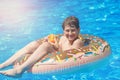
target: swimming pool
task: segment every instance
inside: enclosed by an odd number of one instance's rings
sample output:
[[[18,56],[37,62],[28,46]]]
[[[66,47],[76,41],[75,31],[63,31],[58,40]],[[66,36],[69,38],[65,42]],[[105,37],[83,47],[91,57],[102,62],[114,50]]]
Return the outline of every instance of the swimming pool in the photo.
[[[16,79],[0,75],[0,79],[5,80],[120,80],[120,76],[119,78],[120,72],[120,46],[119,48],[120,43],[119,40],[120,36],[119,31],[120,33],[120,18],[119,20],[120,12],[120,5],[119,7],[120,1],[118,0],[75,0],[50,0],[29,0],[23,1],[25,0],[11,1],[12,2],[5,0],[7,1],[1,1],[0,6],[0,35],[0,63],[6,60],[18,50],[31,41],[38,39],[47,35],[51,33],[58,34],[62,33],[62,27],[61,29],[62,21],[68,16],[73,15],[79,18],[80,22],[81,29],[81,33],[83,34],[88,33],[86,34],[91,34],[104,38],[109,44],[110,42],[111,50],[111,54],[109,58],[105,64],[104,65],[100,65],[101,64],[106,60],[98,63],[100,63],[99,66],[94,69],[87,71],[89,70],[76,70],[72,72],[67,73],[63,71],[62,70],[62,74],[41,75],[37,74],[26,73],[20,78]]]

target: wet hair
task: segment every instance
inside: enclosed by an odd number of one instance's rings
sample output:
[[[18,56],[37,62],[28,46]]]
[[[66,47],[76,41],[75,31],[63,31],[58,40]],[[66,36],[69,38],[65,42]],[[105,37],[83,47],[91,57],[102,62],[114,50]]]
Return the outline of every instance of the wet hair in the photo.
[[[67,17],[64,21],[62,25],[63,31],[66,25],[69,25],[70,27],[74,27],[78,29],[79,27],[79,22],[78,18],[77,18],[73,16],[68,16],[70,17]]]

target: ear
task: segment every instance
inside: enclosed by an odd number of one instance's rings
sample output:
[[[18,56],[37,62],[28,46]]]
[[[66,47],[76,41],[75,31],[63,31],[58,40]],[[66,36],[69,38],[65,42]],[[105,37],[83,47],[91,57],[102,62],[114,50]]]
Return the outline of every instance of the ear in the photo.
[[[78,28],[78,32],[80,32],[80,28]]]

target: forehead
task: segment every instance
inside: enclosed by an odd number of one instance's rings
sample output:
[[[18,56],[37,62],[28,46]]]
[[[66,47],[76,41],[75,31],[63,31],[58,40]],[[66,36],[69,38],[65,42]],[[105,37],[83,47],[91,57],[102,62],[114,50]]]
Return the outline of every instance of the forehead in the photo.
[[[66,29],[78,29],[76,27],[67,25],[63,28]]]

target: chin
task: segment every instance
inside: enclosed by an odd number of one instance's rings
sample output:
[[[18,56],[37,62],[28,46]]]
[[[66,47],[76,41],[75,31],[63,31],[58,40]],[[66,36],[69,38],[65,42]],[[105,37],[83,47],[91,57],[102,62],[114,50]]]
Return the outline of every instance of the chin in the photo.
[[[74,39],[67,39],[70,41],[74,41]]]

